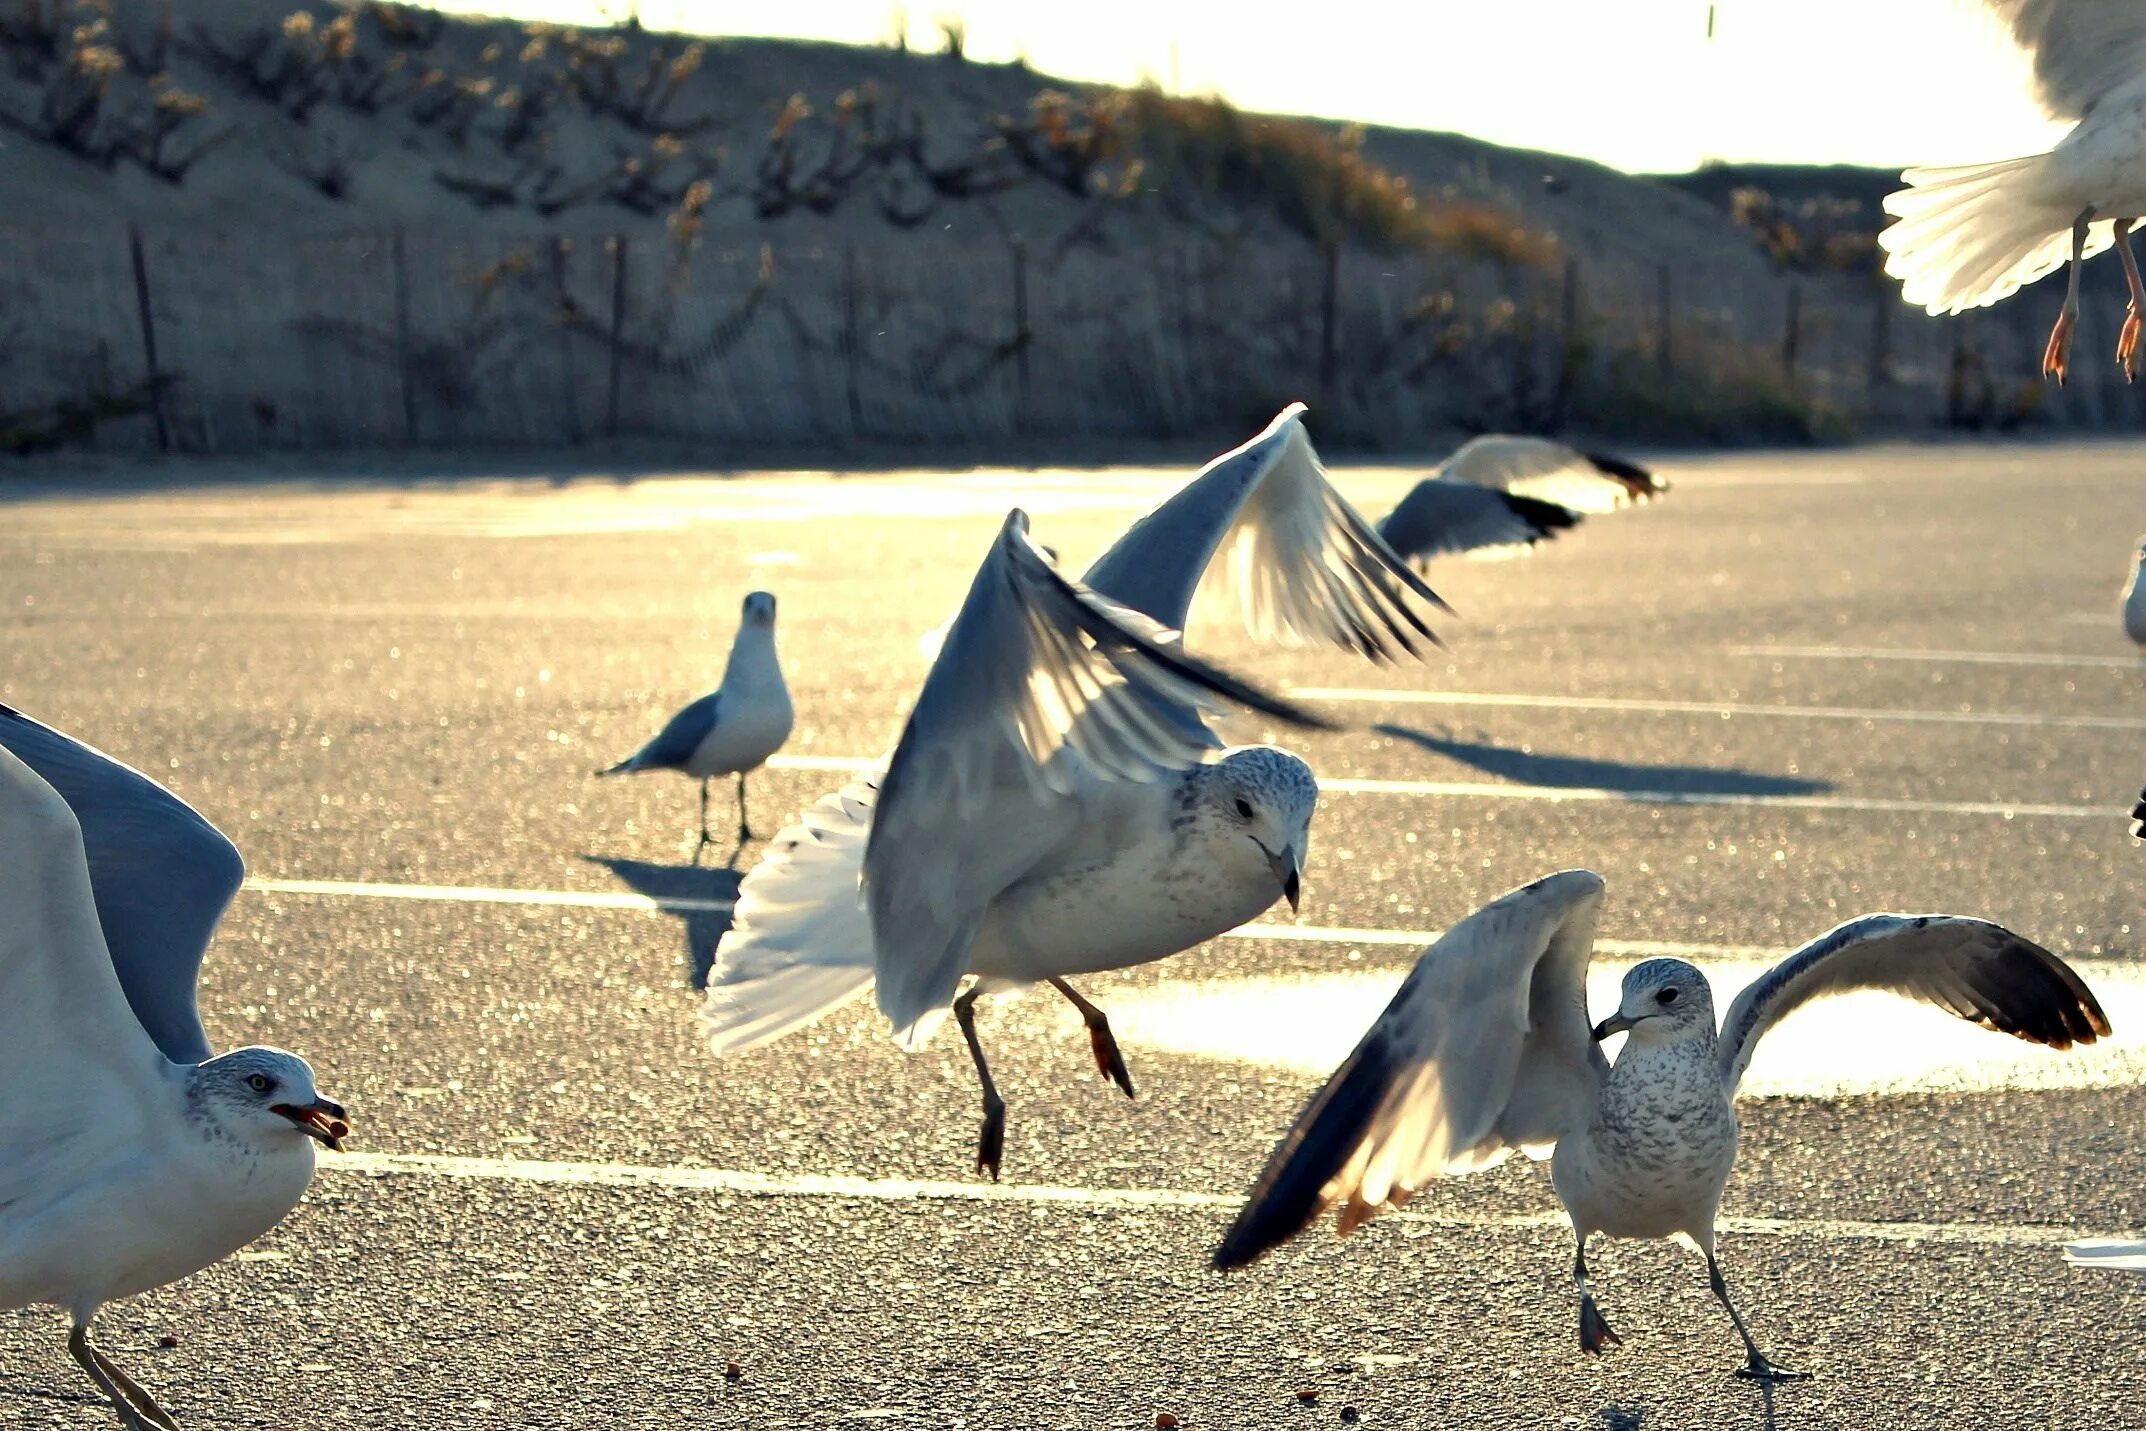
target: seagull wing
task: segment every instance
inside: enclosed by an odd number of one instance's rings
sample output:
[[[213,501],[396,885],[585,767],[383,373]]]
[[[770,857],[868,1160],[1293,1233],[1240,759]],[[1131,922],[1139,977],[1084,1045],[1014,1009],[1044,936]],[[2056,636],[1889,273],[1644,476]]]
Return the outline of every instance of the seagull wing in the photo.
[[[11,1221],[41,1211],[37,1190],[72,1187],[104,1161],[144,1141],[169,1065],[131,1011],[104,940],[80,822],[62,794],[7,748],[0,748],[0,953],[0,1245],[6,1245]]]
[[[1433,478],[1418,483],[1377,527],[1380,534],[1396,552],[1413,562],[1425,562],[1436,556],[1466,553],[1488,556],[1521,554],[1532,548],[1533,544],[1578,524],[1580,515],[1558,504],[1489,488]]]
[[[2118,1239],[2086,1239],[2065,1244],[2063,1260],[2074,1265],[2146,1273],[2146,1241]]]
[[[1325,727],[1317,717],[1185,654],[1176,633],[1061,576],[1027,535],[1027,516],[1012,511],[982,565],[927,677],[882,781],[865,852],[863,882],[873,937],[879,1005],[911,1047],[966,973],[970,943],[992,900],[1081,825],[1082,788],[1097,782],[1145,782],[1198,763],[1212,740],[1197,720],[1183,717],[1224,699],[1302,726]]]
[[[2111,1031],[2105,1012],[2079,976],[2057,955],[1993,923],[1959,916],[1872,914],[1842,924],[1785,959],[1738,994],[1724,1020],[1720,1043],[1721,1074],[1732,1096],[1746,1070],[1759,1037],[1790,1013],[1813,999],[1856,990],[1884,990],[1937,1005],[1975,1024],[2059,1049],[2092,1042]]]
[[[1437,479],[1530,497],[1583,514],[1601,514],[1657,497],[1668,490],[1668,484],[1652,472],[1618,457],[1584,451],[1547,439],[1508,435],[1488,435],[1474,438],[1457,450],[1441,468]]]
[[[1172,628],[1183,629],[1195,595],[1234,606],[1254,637],[1290,644],[1330,643],[1380,661],[1421,654],[1422,644],[1437,645],[1422,608],[1446,606],[1330,484],[1303,427],[1303,403],[1287,407],[1258,438],[1211,461],[1190,483],[1134,525],[1088,570],[1083,581],[1096,592]]]
[[[2146,8],[2110,0],[1984,0],[1988,11],[2009,28],[2014,42],[2031,58],[2039,103],[2052,118],[2076,120],[2085,117],[2104,96],[2146,73]]]
[[[719,690],[699,698],[679,710],[642,748],[620,763],[597,773],[610,774],[655,769],[682,768],[718,722],[721,694]]]
[[[1517,1147],[1539,1157],[1590,1111],[1609,1068],[1591,1035],[1584,983],[1605,888],[1599,875],[1572,869],[1504,895],[1453,926],[1424,953],[1390,1004],[1278,1145],[1213,1258],[1218,1268],[1244,1265],[1310,1224],[1328,1205],[1341,1203],[1340,1230],[1346,1234],[1385,1204],[1399,1206],[1432,1178],[1491,1167]]]
[[[103,939],[132,1013],[166,1057],[177,1063],[197,1063],[211,1055],[198,1012],[195,993],[200,966],[221,918],[244,880],[244,863],[235,845],[204,817],[150,777],[69,736],[5,706],[0,706],[0,742],[66,800],[80,826]]]

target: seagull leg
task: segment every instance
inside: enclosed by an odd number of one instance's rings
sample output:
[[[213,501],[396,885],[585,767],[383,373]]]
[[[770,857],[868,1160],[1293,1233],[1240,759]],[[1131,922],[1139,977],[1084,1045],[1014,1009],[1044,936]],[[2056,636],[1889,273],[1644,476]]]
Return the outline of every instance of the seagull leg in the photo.
[[[1063,978],[1052,977],[1049,981],[1080,1013],[1089,1031],[1093,1053],[1099,1072],[1110,1079],[1130,1098],[1136,1095],[1128,1070],[1106,1016],[1102,1010],[1076,992]]]
[[[970,1051],[981,1085],[984,1108],[984,1117],[979,1136],[976,1170],[989,1172],[994,1182],[998,1181],[1004,1146],[1005,1105],[996,1088],[975,1028],[974,1006],[981,990],[981,983],[975,983],[953,1001],[952,1008]]]
[[[709,779],[703,778],[700,782],[700,822],[699,839],[693,859],[694,866],[698,866],[703,853],[707,848],[715,843],[708,826]]]
[[[739,814],[739,823],[737,833],[738,838],[741,843],[755,838],[750,826],[747,811],[745,789],[746,775],[741,770],[737,775],[737,798]]]
[[[2139,364],[2138,348],[2142,325],[2142,317],[2146,317],[2146,292],[2128,237],[2133,220],[2127,218],[2117,221],[2114,226],[2114,243],[2123,267],[2130,295],[2127,314],[2120,333],[2117,356],[2127,382],[2135,381]]]
[[[1606,1345],[1621,1344],[1621,1338],[1611,1328],[1599,1310],[1588,1287],[1585,1259],[1586,1233],[1578,1233],[1573,1277],[1580,1300],[1580,1345],[1584,1353],[1600,1354]]]
[[[1709,1246],[1706,1253],[1711,1290],[1728,1312],[1747,1350],[1747,1365],[1737,1369],[1736,1375],[1743,1378],[1767,1382],[1810,1379],[1811,1373],[1790,1370],[1771,1363],[1760,1350],[1731,1299],[1713,1251]]]
[[[127,1431],[178,1431],[177,1424],[141,1388],[88,1343],[86,1326],[78,1325],[72,1329],[67,1343],[70,1354],[110,1400]]]
[[[2068,270],[2067,295],[2045,351],[2043,374],[2045,378],[2054,376],[2062,386],[2066,376],[2072,333],[2077,320],[2079,274],[2089,227],[2094,211],[2091,205],[2081,211],[2073,226],[2072,255]]]

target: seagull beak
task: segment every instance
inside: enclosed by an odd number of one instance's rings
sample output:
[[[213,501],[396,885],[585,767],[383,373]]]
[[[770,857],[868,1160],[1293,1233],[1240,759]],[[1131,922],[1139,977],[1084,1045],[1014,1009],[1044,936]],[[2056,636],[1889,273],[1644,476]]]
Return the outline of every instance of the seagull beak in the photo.
[[[343,1151],[343,1139],[349,1135],[350,1129],[347,1113],[343,1106],[330,1100],[318,1099],[305,1106],[285,1104],[272,1105],[271,1111],[289,1120],[304,1133],[334,1151]]]
[[[1620,1011],[1597,1024],[1592,1031],[1592,1039],[1598,1043],[1615,1034],[1627,1032],[1638,1021],[1628,1017]]]
[[[1281,852],[1269,852],[1267,858],[1293,914],[1298,913],[1300,902],[1300,870],[1298,856],[1293,849],[1285,846]]]

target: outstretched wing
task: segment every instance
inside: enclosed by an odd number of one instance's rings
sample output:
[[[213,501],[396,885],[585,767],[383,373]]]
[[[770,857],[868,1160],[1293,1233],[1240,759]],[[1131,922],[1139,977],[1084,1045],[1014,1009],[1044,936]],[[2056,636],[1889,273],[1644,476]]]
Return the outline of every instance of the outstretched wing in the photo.
[[[1605,887],[1598,875],[1577,869],[1555,874],[1497,899],[1453,926],[1425,952],[1390,1004],[1280,1142],[1213,1258],[1219,1268],[1244,1265],[1305,1227],[1329,1205],[1342,1203],[1339,1228],[1345,1234],[1387,1204],[1399,1206],[1433,1177],[1491,1167],[1517,1147],[1540,1155],[1591,1109],[1608,1066],[1591,1035],[1584,982]]]
[[[1148,781],[1199,762],[1212,740],[1193,714],[1219,697],[1298,725],[1325,728],[1319,717],[1186,655],[1174,632],[1061,576],[1027,535],[1027,516],[1017,509],[1008,516],[931,668],[883,779],[864,858],[864,889],[872,930],[879,1004],[905,1043],[915,1044],[926,1018],[944,1008],[967,967],[968,947],[991,900],[1075,829],[1080,818],[1077,781]]]
[[[1249,443],[1210,462],[1189,484],[1130,528],[1085,574],[1090,589],[1172,628],[1183,629],[1195,596],[1233,605],[1252,636],[1293,644],[1327,643],[1379,660],[1421,654],[1419,643],[1438,644],[1420,606],[1448,608],[1329,483],[1303,427],[1304,404],[1294,403]]]
[[[1486,435],[1471,439],[1446,460],[1436,479],[1532,497],[1583,514],[1605,513],[1655,498],[1668,490],[1668,484],[1649,470],[1614,456],[1580,450],[1548,439],[1509,435]]]
[[[244,880],[244,863],[234,844],[194,809],[151,778],[84,743],[5,706],[0,706],[0,742],[64,799],[80,825],[101,932],[120,986],[136,1018],[166,1057],[177,1063],[198,1063],[211,1055],[195,999],[200,965],[222,916]]]
[[[1380,534],[1396,552],[1413,562],[1423,563],[1437,556],[1466,553],[1488,556],[1522,554],[1539,541],[1578,524],[1580,515],[1558,504],[1494,489],[1432,478],[1418,483],[1377,527]]]
[[[1724,1020],[1720,1043],[1721,1071],[1732,1096],[1762,1035],[1788,1014],[1813,999],[1856,990],[1882,990],[1932,1003],[1983,1027],[2060,1049],[2092,1042],[2111,1031],[2105,1012],[2079,976],[2054,953],[1994,923],[1960,916],[1872,914],[1842,924],[1794,953],[1739,993]]]
[[[71,1187],[105,1159],[121,1155],[149,1136],[148,1120],[162,1108],[153,1096],[169,1066],[134,1015],[106,947],[85,853],[83,827],[61,793],[6,748],[0,748],[0,932],[0,1243],[6,1243],[11,1216],[32,1216],[40,1209],[20,1202],[31,1186]]]
[[[718,1054],[751,1049],[811,1022],[847,1002],[872,982],[874,961],[871,928],[860,885],[866,845],[885,764],[881,763],[821,800],[778,833],[741,884],[732,926],[719,940],[702,1014]]]
[[[2146,72],[2146,9],[2118,0],[1984,0],[1989,11],[2010,30],[2013,39],[2032,61],[2038,100],[2052,119],[2079,119],[2085,117],[2103,97]]]
[[[2086,1239],[2065,1244],[2064,1260],[2077,1266],[2146,1273],[2146,1241],[2126,1239]]]

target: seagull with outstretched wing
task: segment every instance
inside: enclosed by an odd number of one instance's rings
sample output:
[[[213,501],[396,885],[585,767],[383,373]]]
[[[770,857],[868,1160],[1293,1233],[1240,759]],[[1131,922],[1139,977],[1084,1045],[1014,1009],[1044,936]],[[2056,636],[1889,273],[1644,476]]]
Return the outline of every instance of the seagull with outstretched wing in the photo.
[[[1625,973],[1618,1011],[1590,1026],[1585,983],[1605,888],[1599,875],[1572,869],[1506,894],[1457,923],[1424,953],[1390,1004],[1280,1142],[1213,1257],[1218,1268],[1241,1267],[1309,1225],[1335,1204],[1346,1234],[1387,1205],[1399,1207],[1433,1179],[1491,1167],[1517,1149],[1551,1160],[1552,1183],[1577,1235],[1573,1276],[1580,1298],[1580,1347],[1590,1354],[1617,1340],[1586,1286],[1588,1237],[1689,1238],[1706,1257],[1711,1290],[1730,1315],[1748,1354],[1739,1374],[1764,1381],[1795,1376],[1762,1354],[1731,1299],[1715,1255],[1715,1217],[1737,1154],[1736,1092],[1762,1034],[1812,999],[1857,990],[1883,990],[1934,1004],[1981,1026],[2062,1050],[2111,1032],[2093,993],[2057,955],[1995,924],[1960,916],[1872,914],[1844,923],[1783,960],[1738,995],[1717,1031],[1710,987],[1698,969],[1678,959],[1651,958]],[[1618,1032],[1627,1037],[1613,1065],[1598,1045]]]
[[[1651,471],[1619,457],[1579,449],[1544,438],[1493,434],[1471,439],[1407,494],[1376,528],[1390,546],[1420,569],[1436,556],[1462,554],[1490,557],[1524,554],[1539,542],[1578,525],[1587,515],[1606,513],[1653,499],[1668,491],[1668,484]]]

